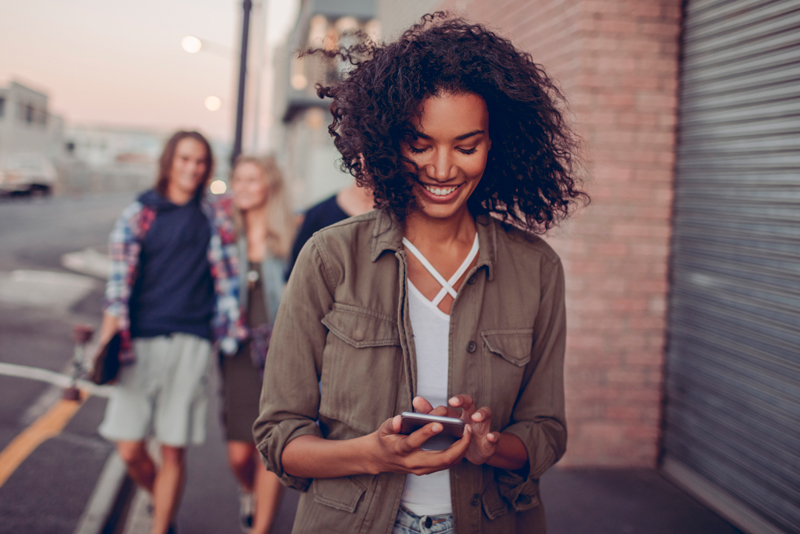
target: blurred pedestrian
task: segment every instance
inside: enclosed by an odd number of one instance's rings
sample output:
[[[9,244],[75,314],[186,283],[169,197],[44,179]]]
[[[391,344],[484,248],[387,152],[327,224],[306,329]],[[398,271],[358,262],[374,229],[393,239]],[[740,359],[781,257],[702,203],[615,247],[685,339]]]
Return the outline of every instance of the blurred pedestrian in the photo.
[[[185,479],[185,449],[189,443],[198,444],[204,442],[209,379],[214,342],[226,352],[234,352],[245,333],[239,314],[235,227],[230,216],[231,205],[210,201],[203,195],[213,170],[213,155],[208,141],[196,131],[178,131],[167,142],[160,159],[159,173],[154,188],[145,192],[122,213],[110,236],[112,272],[107,285],[103,319],[99,337],[101,345],[119,331],[122,338],[121,367],[99,431],[104,437],[117,443],[117,449],[134,481],[153,495],[152,534],[174,533],[174,522]],[[160,444],[160,463],[158,468],[145,447],[151,424],[156,441]]]
[[[230,466],[241,486],[240,499],[240,517],[243,530],[257,534],[266,534],[273,523],[279,508],[283,487],[276,475],[266,470],[258,457],[252,433],[252,425],[257,417],[263,370],[269,338],[278,308],[283,287],[283,272],[294,232],[294,223],[281,173],[273,157],[260,158],[244,156],[237,159],[233,170],[231,182],[239,229],[240,302],[250,334],[251,343],[241,345],[236,354],[221,360],[223,384],[223,417]]]
[[[287,281],[302,248],[315,232],[350,217],[360,215],[374,208],[374,199],[370,191],[354,183],[308,209],[304,216],[303,221],[295,239],[285,274],[285,278]]]
[[[562,96],[540,66],[510,42],[480,25],[430,14],[393,43],[381,46],[367,42],[345,50],[315,52],[329,57],[354,58],[354,66],[339,84],[318,89],[319,95],[333,98],[331,133],[349,171],[373,193],[377,210],[318,231],[302,249],[283,299],[273,333],[255,436],[269,467],[288,485],[303,490],[293,532],[543,533],[547,529],[538,489],[539,477],[564,454],[566,443],[563,373],[566,328],[563,267],[556,253],[537,235],[564,219],[583,198],[573,169],[574,139],[563,118]],[[401,434],[401,412],[410,411],[460,418],[465,425],[461,438],[444,451],[424,450],[421,445],[445,428],[433,422],[407,435]]]

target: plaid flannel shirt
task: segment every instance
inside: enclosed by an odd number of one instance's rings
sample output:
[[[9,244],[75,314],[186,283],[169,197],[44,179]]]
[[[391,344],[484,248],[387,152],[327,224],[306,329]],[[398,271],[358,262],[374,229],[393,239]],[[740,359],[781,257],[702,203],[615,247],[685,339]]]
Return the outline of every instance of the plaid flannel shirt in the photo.
[[[230,198],[223,198],[212,202],[202,199],[201,208],[211,224],[212,236],[209,243],[208,254],[215,291],[215,306],[211,324],[213,340],[225,354],[234,354],[239,342],[247,336],[240,310],[238,296],[237,233],[230,216],[232,206]],[[135,362],[130,335],[129,301],[138,272],[141,243],[156,217],[155,210],[136,201],[125,209],[112,230],[109,241],[109,250],[111,261],[111,272],[107,283],[104,305],[104,311],[117,317],[122,341],[120,360],[124,366]]]

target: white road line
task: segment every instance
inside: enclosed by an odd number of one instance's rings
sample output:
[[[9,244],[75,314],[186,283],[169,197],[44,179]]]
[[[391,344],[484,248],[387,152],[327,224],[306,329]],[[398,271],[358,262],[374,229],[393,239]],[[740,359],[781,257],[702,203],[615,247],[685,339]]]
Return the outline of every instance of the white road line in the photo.
[[[103,532],[116,502],[120,496],[120,492],[126,476],[126,466],[116,452],[112,452],[108,459],[89,500],[88,504],[84,510],[76,528],[73,534],[99,534]]]
[[[0,302],[11,304],[40,307],[58,311],[67,311],[76,303],[87,296],[101,284],[98,279],[87,276],[62,272],[28,270],[20,269],[8,273],[0,272]]]
[[[109,255],[98,251],[91,247],[80,251],[69,253],[62,255],[61,260],[62,266],[74,271],[81,273],[99,277],[104,279],[108,279],[111,269],[111,261]]]
[[[67,375],[40,368],[0,362],[0,375],[22,378],[44,382],[60,387],[65,388],[70,386],[72,382],[72,378]],[[84,380],[78,380],[76,386],[94,396],[105,397],[110,397],[110,387],[106,386],[99,386],[91,382]]]

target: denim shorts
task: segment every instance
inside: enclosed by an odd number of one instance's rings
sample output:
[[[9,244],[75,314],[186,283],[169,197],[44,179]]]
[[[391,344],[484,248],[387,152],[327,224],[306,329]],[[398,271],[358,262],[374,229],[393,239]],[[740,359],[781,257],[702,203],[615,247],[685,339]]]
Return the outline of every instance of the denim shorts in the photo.
[[[431,516],[418,516],[408,511],[401,507],[398,512],[392,534],[454,534],[454,522],[452,514],[447,514]]]

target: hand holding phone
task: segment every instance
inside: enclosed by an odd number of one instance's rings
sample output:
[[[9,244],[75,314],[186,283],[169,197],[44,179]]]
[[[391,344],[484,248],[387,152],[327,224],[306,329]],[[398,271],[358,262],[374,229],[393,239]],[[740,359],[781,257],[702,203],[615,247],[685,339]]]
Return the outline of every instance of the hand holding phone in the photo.
[[[403,412],[401,415],[401,426],[400,433],[406,435],[410,434],[430,423],[438,423],[443,426],[443,430],[430,438],[421,446],[421,450],[435,450],[433,451],[445,450],[462,437],[464,432],[464,423],[461,419],[449,417],[439,416],[410,412]]]
[[[415,410],[421,413],[429,413],[446,414],[452,417],[457,417],[464,421],[472,431],[473,437],[465,458],[475,465],[480,465],[486,462],[494,453],[500,438],[500,432],[491,431],[491,409],[487,406],[478,409],[470,395],[466,394],[458,394],[448,399],[448,405],[435,408],[423,397],[415,397],[412,402]]]

